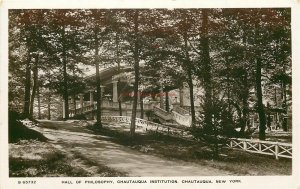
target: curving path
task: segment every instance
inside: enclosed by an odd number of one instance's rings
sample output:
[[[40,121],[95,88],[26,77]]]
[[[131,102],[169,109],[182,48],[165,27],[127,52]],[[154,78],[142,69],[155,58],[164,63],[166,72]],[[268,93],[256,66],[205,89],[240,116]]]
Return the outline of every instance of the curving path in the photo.
[[[123,172],[127,172],[129,176],[209,176],[232,175],[232,173],[207,166],[186,162],[179,160],[171,160],[164,158],[146,154],[115,143],[108,140],[108,137],[94,134],[85,128],[74,123],[59,121],[47,121],[41,120],[40,127],[36,129],[43,133],[46,137],[50,139],[54,146],[68,153],[79,154],[85,158],[94,161]]]

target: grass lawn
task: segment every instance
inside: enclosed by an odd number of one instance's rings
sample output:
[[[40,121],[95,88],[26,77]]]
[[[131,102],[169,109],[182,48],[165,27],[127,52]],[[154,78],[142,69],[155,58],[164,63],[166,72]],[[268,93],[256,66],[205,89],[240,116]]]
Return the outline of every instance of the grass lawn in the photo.
[[[98,163],[88,160],[84,158],[78,154],[68,154],[56,148],[52,145],[50,143],[33,140],[22,140],[17,143],[13,143],[9,144],[9,176],[12,177],[87,177],[91,176],[108,177],[126,176],[126,173],[119,172]]]
[[[171,159],[178,159],[186,161],[193,162],[204,165],[206,165],[231,172],[240,175],[292,175],[292,161],[289,159],[283,159],[277,160],[272,156],[268,156],[259,154],[255,154],[242,151],[225,148],[221,150],[219,159],[214,159],[211,150],[204,143],[166,135],[158,133],[150,132],[143,134],[136,134],[134,140],[131,140],[128,131],[120,130],[104,126],[103,129],[95,131],[95,133],[111,137],[113,141],[144,153],[153,154]]]

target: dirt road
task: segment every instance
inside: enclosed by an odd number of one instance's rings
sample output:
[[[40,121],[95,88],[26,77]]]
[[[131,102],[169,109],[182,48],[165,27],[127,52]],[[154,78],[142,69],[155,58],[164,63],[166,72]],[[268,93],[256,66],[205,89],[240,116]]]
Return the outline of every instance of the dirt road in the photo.
[[[47,138],[51,139],[51,143],[57,148],[67,153],[79,154],[80,156],[106,166],[123,172],[127,172],[129,176],[209,176],[232,175],[232,173],[217,169],[212,167],[199,165],[200,164],[191,163],[178,160],[171,160],[160,157],[145,154],[110,141],[108,137],[94,134],[89,130],[79,124],[60,121],[41,121],[40,126],[38,130],[44,134]]]

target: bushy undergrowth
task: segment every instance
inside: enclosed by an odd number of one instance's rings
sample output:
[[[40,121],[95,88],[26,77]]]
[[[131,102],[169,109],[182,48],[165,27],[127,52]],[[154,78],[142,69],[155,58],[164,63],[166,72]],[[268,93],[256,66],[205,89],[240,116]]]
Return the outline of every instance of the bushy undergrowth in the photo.
[[[63,153],[56,149],[49,143],[40,142],[36,140],[22,140],[17,143],[10,145],[9,168],[9,177],[26,177],[49,176],[88,176],[82,169],[71,166],[71,159]]]
[[[24,124],[20,121],[25,119],[25,117],[21,114],[17,112],[13,111],[9,111],[9,143],[13,143],[17,142],[21,140],[28,140],[30,139],[42,141],[47,141],[47,138],[40,133],[34,130],[30,129],[24,125]],[[36,124],[36,121],[32,121],[35,122]]]
[[[75,116],[69,119],[71,120],[87,120],[86,116],[83,114],[78,114],[74,115]]]

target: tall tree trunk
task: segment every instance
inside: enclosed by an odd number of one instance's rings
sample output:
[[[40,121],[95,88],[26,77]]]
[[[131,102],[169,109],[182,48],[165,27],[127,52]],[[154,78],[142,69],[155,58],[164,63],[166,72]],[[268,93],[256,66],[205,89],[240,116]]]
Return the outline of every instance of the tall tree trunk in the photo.
[[[261,80],[261,75],[262,63],[260,58],[258,57],[256,60],[256,82],[257,100],[257,111],[259,115],[259,139],[261,140],[265,140],[265,139],[266,119],[264,107],[263,102],[263,98]]]
[[[167,89],[165,92],[165,109],[168,113],[170,109],[169,101],[169,97]]]
[[[163,87],[161,83],[160,87],[160,91],[159,95],[160,101],[160,108],[163,109],[164,109],[163,96]],[[162,77],[162,76],[161,75],[161,77]]]
[[[242,118],[240,134],[244,135],[245,129],[247,127],[247,123],[249,119],[249,105],[248,101],[249,97],[249,91],[248,74],[247,69],[243,69],[243,74],[242,81],[243,85],[242,94]],[[242,38],[243,43],[246,43],[246,39],[245,30],[246,30],[244,26],[242,26],[243,37]],[[243,59],[246,60],[246,50],[244,50],[243,53]],[[250,123],[248,129],[250,132]]]
[[[120,90],[121,86],[121,82],[120,78],[118,78],[117,89],[118,102],[119,110],[119,116],[122,116],[122,106],[121,95],[122,95]],[[118,33],[116,33],[116,40],[117,52],[116,54],[117,58],[118,70],[118,74],[120,74],[121,73],[120,68],[119,52],[119,40]]]
[[[283,120],[282,125],[282,127],[283,131],[287,131],[288,130],[287,125],[287,102],[286,87],[286,83],[284,80],[282,86],[283,100],[282,107],[284,111],[284,116],[282,122]]]
[[[97,124],[96,124],[98,128],[102,128],[101,111],[101,86],[100,88],[101,83],[99,71],[99,63],[97,62],[95,63],[96,69],[96,98],[97,103],[96,118]]]
[[[256,58],[256,71],[255,76],[256,80],[255,81],[256,85],[257,99],[257,112],[259,116],[259,139],[261,140],[265,140],[266,121],[266,117],[263,103],[262,84],[261,85],[262,81],[261,79],[262,75],[261,70],[262,72],[262,66],[261,53],[259,47],[259,37],[258,24],[255,24],[255,31],[254,38],[255,42],[257,45],[255,52]]]
[[[282,90],[283,96],[283,103],[282,103],[284,112],[285,116],[284,114],[282,126],[283,131],[288,131],[288,125],[287,123],[288,119],[287,121],[288,115],[287,99],[287,93],[286,84],[287,86],[286,80],[283,80],[282,86],[283,88],[282,87],[283,92]],[[286,64],[284,64],[283,67],[283,73],[286,74]]]
[[[62,46],[63,46],[62,52],[63,64],[63,87],[64,85],[63,97],[65,104],[64,102],[65,108],[65,116],[64,114],[65,119],[69,119],[69,112],[68,93],[68,86],[67,63],[66,55],[65,42],[65,29],[63,26],[62,31],[62,38],[63,42]]]
[[[191,126],[194,127],[195,127],[196,119],[195,112],[194,97],[193,83],[192,78],[191,69],[189,66],[188,71],[188,79],[189,91],[190,97],[191,113],[192,121]]]
[[[33,117],[34,101],[38,85],[38,63],[39,55],[37,54],[35,58],[35,61],[33,69],[33,84],[31,96],[30,105],[30,117]]]
[[[275,86],[274,93],[274,97],[275,107],[277,108],[278,107],[277,96],[277,90]],[[277,125],[278,121],[278,112],[276,112],[275,119],[275,124]],[[276,127],[277,130],[277,126]]]
[[[194,127],[195,127],[196,118],[195,114],[194,99],[193,83],[192,78],[192,70],[191,65],[192,67],[190,60],[188,49],[188,40],[187,31],[185,30],[183,37],[184,37],[185,51],[186,67],[187,72],[189,89],[190,97],[191,113],[192,121],[191,126]],[[186,17],[185,18],[185,22],[187,22]]]
[[[226,71],[226,88],[227,96],[228,112],[232,113],[231,112],[231,108],[230,93],[230,73],[231,75],[230,71],[230,67],[228,58],[226,55],[225,59]]]
[[[31,61],[31,57],[28,51],[28,58],[26,62],[26,66],[25,79],[25,89],[24,102],[24,106],[23,113],[25,117],[29,117],[29,112],[30,100],[30,96],[31,80],[30,82],[31,78],[31,67],[30,63]]]
[[[37,91],[37,95],[38,107],[38,119],[41,119],[41,110],[40,95],[40,86],[38,81]]]
[[[96,99],[97,103],[96,118],[96,127],[98,128],[102,128],[101,111],[101,100],[102,96],[101,93],[101,89],[100,84],[101,86],[101,80],[100,78],[98,57],[99,49],[99,42],[97,37],[98,29],[96,29],[95,32],[95,38],[96,42],[95,49],[95,56],[94,61],[95,59],[96,75]]]
[[[204,71],[202,76],[199,78],[203,78],[205,94],[204,105],[204,129],[208,132],[212,132],[213,130],[212,115],[213,114],[212,109],[212,95],[211,68],[211,63],[209,51],[209,47],[208,28],[208,10],[204,9],[203,8],[202,14],[202,18],[201,35],[200,42],[202,53],[203,54],[201,63],[203,66]]]
[[[130,130],[130,134],[132,138],[135,134],[135,126],[137,106],[138,94],[139,73],[139,53],[138,34],[138,14],[139,14],[138,10],[135,10],[134,21],[134,37],[135,35],[134,44],[134,67],[135,75],[134,90],[133,105],[132,112]]]
[[[242,102],[242,115],[241,128],[240,133],[243,134],[244,134],[245,129],[247,125],[247,123],[249,116],[249,106],[248,101],[249,95],[248,80],[247,71],[245,70],[244,74],[244,78],[242,79],[243,83],[243,87]]]
[[[48,112],[48,116],[47,119],[50,120],[51,118],[51,96],[49,93],[48,99],[47,108]]]
[[[139,118],[144,119],[144,109],[143,98],[143,94],[144,93],[140,92],[140,105],[141,117]]]

